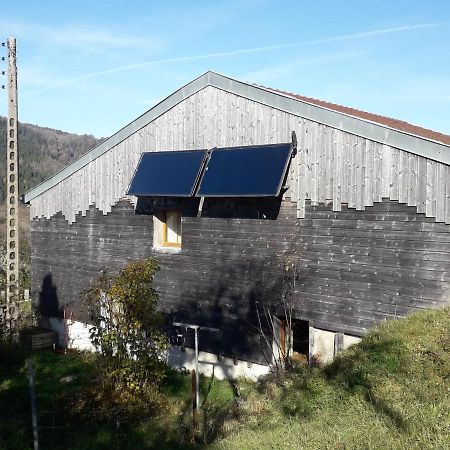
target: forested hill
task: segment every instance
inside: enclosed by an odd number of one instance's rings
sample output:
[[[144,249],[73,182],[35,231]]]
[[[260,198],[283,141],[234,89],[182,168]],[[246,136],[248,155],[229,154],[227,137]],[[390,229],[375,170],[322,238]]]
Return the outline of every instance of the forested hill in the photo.
[[[92,148],[103,140],[90,135],[79,135],[67,133],[62,131],[29,124],[19,124],[19,189],[20,195],[37,185]],[[5,117],[0,117],[0,204],[4,202],[6,187],[6,143],[7,125]]]

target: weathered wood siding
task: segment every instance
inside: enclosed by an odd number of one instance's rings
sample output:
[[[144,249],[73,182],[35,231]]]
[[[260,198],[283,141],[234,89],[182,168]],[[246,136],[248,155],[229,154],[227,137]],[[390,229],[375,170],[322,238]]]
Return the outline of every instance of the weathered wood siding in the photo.
[[[77,214],[84,215],[92,204],[105,214],[124,196],[142,151],[153,151],[208,148],[216,146],[230,146],[290,142],[292,129],[298,134],[299,152],[290,167],[290,188],[286,195],[297,205],[297,217],[305,217],[305,202],[310,199],[314,205],[331,199],[334,211],[340,211],[342,203],[361,211],[386,198],[417,207],[417,211],[440,222],[450,223],[450,167],[438,162],[287,113],[212,87],[208,86],[180,103],[69,177],[31,201],[31,216],[48,218],[60,212],[70,223],[74,222]]]
[[[285,200],[279,204],[274,200],[221,200],[207,199],[204,206],[204,217],[196,217],[196,201],[182,202],[182,248],[178,253],[153,250],[151,204],[138,204],[138,215],[127,201],[120,202],[106,216],[92,206],[85,217],[78,217],[71,226],[60,214],[49,219],[41,219],[32,221],[32,263],[33,295],[51,313],[66,304],[76,311],[76,320],[85,319],[79,306],[80,294],[104,267],[115,272],[129,261],[152,255],[156,256],[161,267],[156,279],[162,310],[177,317],[222,328],[221,338],[213,337],[202,341],[202,349],[262,362],[258,338],[255,334],[256,300],[261,304],[280,300],[286,262],[296,265],[298,276],[293,293],[296,304],[295,317],[308,320],[316,327],[358,335],[386,318],[399,317],[417,309],[440,306],[450,300],[450,227],[416,212],[416,208],[385,200],[361,211],[344,207],[338,212],[332,212],[332,206],[306,204],[304,219],[298,219],[296,204]]]
[[[56,315],[61,312],[64,305],[75,311],[75,320],[85,320],[87,317],[80,303],[81,292],[90,286],[91,282],[101,275],[102,270],[115,272],[124,267],[128,261],[146,258],[152,238],[153,217],[135,215],[129,202],[119,202],[106,217],[93,206],[84,217],[79,217],[71,226],[59,213],[50,219],[34,219],[31,225],[31,255],[32,299],[38,303],[43,314]]]
[[[299,243],[298,251],[304,266],[296,295],[301,318],[309,319],[319,328],[357,335],[361,335],[382,320],[403,316],[417,309],[441,306],[450,302],[450,226],[436,222],[422,214],[416,214],[416,208],[385,200],[361,211],[344,207],[338,212],[332,211],[331,205],[311,205],[307,203],[305,219],[300,220],[297,238]]]

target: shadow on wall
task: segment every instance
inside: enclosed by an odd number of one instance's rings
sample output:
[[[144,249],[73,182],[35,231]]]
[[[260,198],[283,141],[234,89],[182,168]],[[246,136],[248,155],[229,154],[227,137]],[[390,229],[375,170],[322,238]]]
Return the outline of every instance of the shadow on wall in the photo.
[[[171,338],[172,343],[191,348],[194,348],[193,331],[171,326],[174,321],[216,328],[220,330],[218,334],[205,331],[200,332],[200,350],[223,356],[265,365],[271,362],[272,356],[261,334],[257,309],[259,304],[262,326],[267,334],[267,325],[262,308],[266,306],[273,310],[275,304],[281,301],[281,269],[279,261],[269,261],[262,257],[255,257],[241,263],[225,261],[218,258],[210,267],[208,273],[204,273],[203,283],[197,283],[193,287],[189,282],[185,287],[182,280],[178,286],[180,298],[177,306],[168,312],[168,333]]]
[[[56,285],[53,283],[52,274],[48,273],[50,274],[45,275],[42,282],[41,290],[39,294],[39,302],[38,311],[41,318],[50,317],[50,316],[57,317],[61,315]]]

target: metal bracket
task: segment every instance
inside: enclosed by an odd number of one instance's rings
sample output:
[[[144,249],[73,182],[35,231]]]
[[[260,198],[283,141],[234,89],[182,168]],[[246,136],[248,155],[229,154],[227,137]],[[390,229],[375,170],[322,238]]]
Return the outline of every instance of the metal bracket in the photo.
[[[297,139],[295,131],[292,131],[291,135],[292,141],[292,152],[291,157],[293,158],[297,153]]]

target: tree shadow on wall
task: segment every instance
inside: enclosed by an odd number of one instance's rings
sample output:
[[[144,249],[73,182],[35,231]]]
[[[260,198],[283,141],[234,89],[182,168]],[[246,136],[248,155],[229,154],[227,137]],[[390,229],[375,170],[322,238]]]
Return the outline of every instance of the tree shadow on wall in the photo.
[[[236,365],[240,360],[241,368],[250,372],[254,364],[266,365],[271,363],[272,351],[263,337],[260,327],[264,328],[264,332],[269,335],[269,330],[263,310],[264,306],[273,311],[282,296],[282,281],[283,271],[282,260],[275,257],[271,259],[261,254],[254,254],[245,261],[230,259],[223,255],[210,262],[208,272],[205,266],[191,268],[192,274],[200,269],[202,274],[201,283],[193,277],[184,277],[179,283],[170,286],[181,293],[176,303],[171,305],[173,309],[168,315],[167,327],[173,343],[189,348],[194,348],[194,331],[172,326],[173,322],[187,323],[220,329],[219,334],[205,330],[199,332],[199,350],[220,356],[217,361],[206,359],[200,354],[199,363],[210,366],[213,373],[220,369],[228,379],[236,397],[231,401],[229,410],[218,410],[214,408],[214,400],[208,399],[208,391],[203,394],[204,414],[203,439],[209,444],[222,435],[223,425],[235,410],[232,406],[232,402],[239,402],[240,393],[232,379],[234,374],[234,367],[225,363],[223,358],[230,358]],[[164,271],[164,264],[161,260],[161,271]],[[257,309],[259,309],[261,324],[259,322]],[[181,341],[176,338],[182,334]],[[189,356],[185,356],[188,363]]]
[[[281,274],[280,265],[271,261],[269,265],[265,258],[255,257],[240,264],[235,261],[218,260],[210,265],[208,273],[203,273],[202,282],[196,283],[194,273],[190,282],[185,278],[178,281],[178,286],[170,286],[180,292],[177,304],[171,304],[171,311],[168,311],[168,328],[174,332],[173,321],[220,329],[220,333],[200,332],[200,350],[239,360],[250,361],[260,364],[267,364],[271,356],[262,339],[258,314],[262,315],[260,319],[264,322],[262,306],[269,306],[275,299],[281,299]],[[194,333],[183,329],[177,331],[182,333],[184,346],[194,348]]]

